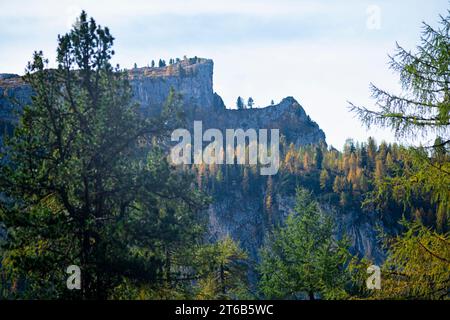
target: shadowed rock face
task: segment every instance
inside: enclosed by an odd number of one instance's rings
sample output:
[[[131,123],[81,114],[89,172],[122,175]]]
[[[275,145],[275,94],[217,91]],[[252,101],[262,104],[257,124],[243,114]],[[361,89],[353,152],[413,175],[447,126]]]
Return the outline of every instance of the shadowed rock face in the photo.
[[[12,133],[13,128],[16,123],[17,119],[16,113],[20,111],[23,106],[31,102],[32,88],[23,82],[20,76],[13,74],[0,74],[0,148],[2,144],[2,138],[5,133]]]
[[[244,193],[238,184],[230,186],[223,194],[214,196],[214,203],[209,207],[208,212],[210,226],[209,231],[209,239],[214,240],[221,239],[228,235],[234,239],[238,239],[241,245],[248,253],[250,258],[254,261],[258,261],[258,250],[264,243],[267,232],[273,230],[273,225],[284,221],[289,214],[293,212],[295,205],[295,198],[294,193],[275,191],[270,223],[264,208],[264,196],[266,191],[263,184],[257,192],[249,193]],[[344,212],[326,203],[320,203],[319,207],[324,213],[332,216],[336,224],[335,237],[340,240],[345,236],[349,239],[351,254],[366,256],[377,264],[384,260],[384,253],[378,242],[376,225],[381,223],[375,213],[362,214],[356,211],[350,210]]]
[[[213,92],[213,60],[193,58],[184,60],[169,66],[160,68],[151,68],[147,67],[128,70],[134,98],[140,105],[144,115],[150,116],[159,112],[167,99],[171,87],[182,94],[188,129],[192,127],[194,120],[202,120],[204,130],[211,128],[222,129],[279,129],[281,135],[285,136],[287,142],[298,145],[325,143],[325,134],[314,121],[310,119],[301,105],[292,97],[285,98],[278,104],[262,108],[238,110],[227,109],[219,95]],[[210,221],[210,239],[221,238],[228,234],[240,242],[243,248],[247,250],[252,258],[257,259],[257,253],[264,240],[264,236],[269,227],[262,217],[263,203],[260,196],[245,195],[236,188],[230,185],[231,191],[213,203],[208,210]],[[373,230],[374,220],[367,218],[361,220],[357,213],[346,213],[342,216],[330,208],[326,211],[336,216],[337,225],[337,236],[345,234],[350,235],[354,251],[379,259],[382,255],[377,246]],[[31,101],[32,90],[18,75],[0,74],[0,136],[16,122],[13,112]],[[283,195],[277,194],[276,213],[281,220],[293,209],[293,195]],[[260,190],[259,195],[263,195],[266,190]]]
[[[204,121],[206,127],[216,127],[220,129],[233,128],[238,128],[247,129],[251,128],[258,129],[279,129],[281,135],[285,136],[288,143],[292,142],[297,145],[325,143],[325,135],[318,125],[309,118],[300,104],[293,97],[286,97],[279,104],[262,108],[247,109],[239,110],[223,109],[206,116],[198,115],[197,118]]]

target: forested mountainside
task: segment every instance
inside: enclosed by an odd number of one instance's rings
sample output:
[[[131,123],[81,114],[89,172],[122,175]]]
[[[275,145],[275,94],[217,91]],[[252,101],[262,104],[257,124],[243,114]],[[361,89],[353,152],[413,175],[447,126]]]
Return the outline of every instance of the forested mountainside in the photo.
[[[171,88],[181,95],[184,118],[183,126],[192,130],[193,120],[202,120],[203,129],[216,128],[221,130],[241,128],[245,130],[249,128],[279,129],[284,143],[292,143],[296,146],[317,145],[326,146],[325,135],[316,123],[310,119],[301,105],[293,97],[286,97],[279,103],[264,108],[230,109],[226,108],[220,96],[213,91],[213,60],[194,57],[181,60],[167,66],[135,68],[127,71],[133,94],[133,99],[138,103],[143,114],[150,118],[159,114],[167,101]],[[249,197],[236,190],[231,193],[226,193],[210,206],[208,213],[211,219],[211,237],[222,238],[229,234],[236,240],[242,243],[243,247],[251,252],[254,258],[259,247],[262,243],[267,227],[262,224],[263,218],[261,214],[262,202],[258,199],[265,191],[266,185],[255,184],[254,187],[258,192]],[[3,74],[0,78],[0,121],[2,133],[11,132],[17,115],[25,104],[31,102],[32,89],[19,75]],[[376,245],[373,235],[366,235],[366,230],[360,234],[358,225],[351,225],[347,222],[343,229],[351,228],[355,236],[355,247],[362,253],[371,252]],[[283,197],[287,202],[284,209],[286,214],[289,210],[295,189],[291,189],[289,193],[284,192]],[[235,186],[235,182],[230,182],[229,186]],[[233,207],[237,203],[241,207]],[[248,234],[249,228],[253,230]]]
[[[218,94],[213,91],[213,60],[200,58],[192,58],[177,61],[167,66],[135,68],[128,71],[133,97],[146,117],[151,117],[160,113],[169,96],[171,87],[181,95],[186,127],[192,129],[193,120],[202,120],[204,129],[215,128],[224,130],[228,128],[279,128],[282,139],[281,149],[282,161],[280,173],[272,177],[260,176],[257,167],[236,165],[230,166],[208,165],[194,166],[190,169],[196,174],[198,186],[213,195],[214,200],[207,211],[210,223],[210,238],[216,240],[231,235],[255,259],[267,233],[273,225],[280,224],[293,209],[296,186],[300,185],[313,191],[322,207],[336,218],[337,226],[336,233],[338,237],[348,236],[351,240],[353,253],[381,262],[383,258],[383,252],[377,239],[378,227],[394,232],[398,228],[397,221],[405,213],[414,212],[427,222],[434,208],[429,206],[429,201],[420,194],[406,207],[391,194],[382,209],[365,202],[366,195],[379,191],[382,178],[399,170],[404,164],[398,145],[376,144],[374,139],[360,143],[349,140],[343,152],[327,147],[324,133],[293,97],[287,97],[278,104],[260,108],[236,110],[226,108]],[[0,78],[0,99],[2,132],[11,131],[16,118],[16,111],[20,111],[23,105],[30,102],[31,88],[18,75],[4,74]]]
[[[57,68],[51,70],[42,51],[35,52],[24,76],[5,74],[0,75],[0,124],[2,137],[0,155],[0,297],[10,299],[237,299],[243,298],[310,299],[449,299],[450,224],[449,175],[449,43],[450,15],[441,18],[440,30],[426,25],[418,52],[413,54],[399,46],[390,66],[399,73],[405,95],[398,96],[371,86],[380,110],[375,111],[349,103],[349,107],[367,126],[376,125],[393,129],[397,137],[414,137],[418,134],[434,134],[434,142],[427,146],[403,146],[370,139],[366,142],[347,141],[341,152],[327,145],[324,133],[294,98],[289,97],[264,108],[253,108],[250,98],[246,107],[238,97],[237,110],[227,109],[212,87],[213,61],[195,57],[159,62],[159,66],[123,70],[111,65],[114,37],[83,11],[69,33],[58,37]],[[280,129],[280,168],[275,175],[261,176],[262,160],[253,165],[204,163],[173,165],[168,154],[173,144],[170,138],[178,127],[192,129],[194,120],[203,121],[203,129]],[[245,146],[227,153],[232,159],[250,152],[251,145]],[[79,271],[78,282],[70,282],[67,275],[73,267]],[[373,277],[367,278],[367,272],[382,271]]]

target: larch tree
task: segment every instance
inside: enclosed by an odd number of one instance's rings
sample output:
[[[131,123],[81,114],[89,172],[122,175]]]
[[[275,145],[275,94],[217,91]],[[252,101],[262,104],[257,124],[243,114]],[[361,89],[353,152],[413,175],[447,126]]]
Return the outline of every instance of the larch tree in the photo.
[[[388,250],[389,255],[385,267],[385,289],[380,292],[381,296],[400,298],[449,298],[450,276],[450,269],[448,232],[450,228],[450,157],[449,153],[450,133],[450,10],[446,15],[440,17],[440,26],[436,28],[424,23],[420,44],[415,52],[409,51],[397,44],[397,52],[390,60],[390,67],[399,74],[403,92],[398,95],[371,85],[373,96],[379,109],[372,110],[350,104],[350,108],[368,127],[375,125],[391,129],[398,138],[410,138],[414,140],[420,137],[434,142],[421,146],[401,149],[403,166],[400,173],[388,178],[383,176],[380,159],[376,159],[376,175],[379,180],[377,196],[382,202],[386,194],[396,194],[398,200],[410,205],[413,198],[428,194],[434,207],[434,222],[426,227],[419,221],[402,223],[405,228],[404,234],[389,241]],[[410,211],[409,216],[414,217],[414,213]],[[369,146],[369,159],[372,158]]]
[[[306,297],[312,299],[319,298],[346,298],[345,284],[349,281],[346,265],[350,260],[348,245],[345,240],[335,240],[333,236],[334,224],[330,216],[320,210],[317,203],[312,197],[311,193],[304,189],[298,189],[296,196],[296,205],[293,212],[287,218],[284,225],[277,228],[273,231],[261,252],[261,260],[259,270],[261,277],[259,285],[265,297],[281,299],[292,298],[297,299]]]

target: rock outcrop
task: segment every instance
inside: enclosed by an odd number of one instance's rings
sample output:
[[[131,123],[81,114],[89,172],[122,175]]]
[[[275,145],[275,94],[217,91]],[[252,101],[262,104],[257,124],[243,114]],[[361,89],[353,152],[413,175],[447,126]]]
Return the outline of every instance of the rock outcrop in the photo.
[[[258,259],[258,250],[263,244],[268,231],[273,230],[273,224],[282,221],[292,212],[295,205],[294,192],[275,192],[271,217],[272,222],[268,221],[267,213],[264,208],[264,195],[265,191],[263,188],[257,192],[244,194],[239,186],[235,186],[222,195],[214,197],[214,203],[209,207],[208,212],[210,224],[210,230],[209,235],[211,240],[216,240],[229,236],[240,241],[241,246],[248,252],[250,258],[255,261]],[[350,250],[352,254],[365,256],[378,264],[384,259],[384,253],[378,242],[376,225],[380,222],[375,213],[367,213],[363,215],[359,212],[353,211],[344,212],[325,203],[320,203],[320,207],[324,213],[332,215],[336,226],[335,235],[339,240],[345,236],[350,240]]]
[[[1,148],[3,135],[7,133],[12,133],[13,128],[17,120],[17,112],[21,112],[21,107],[31,102],[32,90],[30,86],[23,82],[22,78],[18,75],[14,74],[7,74],[1,73],[0,76],[0,146]]]
[[[245,109],[239,110],[226,108],[220,96],[213,91],[213,61],[208,59],[195,58],[183,60],[170,66],[159,68],[151,68],[147,67],[130,70],[130,80],[136,101],[140,104],[144,114],[151,115],[158,112],[166,101],[171,87],[175,89],[178,93],[182,94],[185,110],[191,125],[193,120],[202,120],[204,129],[215,128],[223,130],[229,128],[280,129],[280,134],[284,135],[288,141],[298,145],[313,144],[321,142],[325,143],[325,135],[316,123],[311,120],[302,107],[293,97],[287,97],[278,104],[263,108]]]
[[[213,91],[213,61],[209,59],[196,58],[182,60],[174,64],[165,67],[157,68],[144,67],[129,70],[129,76],[134,98],[141,106],[141,110],[145,115],[150,116],[160,111],[167,99],[171,87],[182,95],[185,110],[191,125],[193,120],[202,120],[204,129],[213,128],[224,129],[229,128],[280,129],[280,134],[284,135],[288,142],[293,142],[297,145],[313,144],[321,142],[325,144],[325,135],[316,123],[311,120],[302,107],[293,97],[287,97],[278,104],[262,108],[247,109],[239,110],[227,109],[220,96]],[[20,76],[12,74],[0,74],[0,135],[4,132],[6,127],[13,123],[15,118],[14,110],[20,110],[20,107],[29,102],[32,92],[30,86],[25,83]]]
[[[192,58],[194,59],[186,59],[171,65],[165,67],[155,68],[146,67],[133,69],[129,71],[129,75],[134,97],[141,106],[144,112],[149,112],[160,109],[166,101],[171,87],[183,96],[184,103],[186,108],[210,111],[217,107],[224,108],[220,105],[215,105],[217,99],[213,91],[213,61],[209,59]]]

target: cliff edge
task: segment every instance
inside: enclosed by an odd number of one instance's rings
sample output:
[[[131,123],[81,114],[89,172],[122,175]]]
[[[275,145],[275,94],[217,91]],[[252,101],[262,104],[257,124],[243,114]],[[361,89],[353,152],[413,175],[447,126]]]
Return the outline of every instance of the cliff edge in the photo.
[[[144,115],[150,116],[160,111],[167,99],[171,88],[182,95],[184,109],[189,121],[202,120],[205,129],[210,128],[224,129],[229,128],[280,129],[280,134],[284,136],[288,142],[292,142],[298,145],[325,143],[325,134],[314,121],[312,121],[303,108],[293,97],[286,97],[280,103],[262,108],[244,109],[240,110],[232,109],[227,109],[220,96],[213,89],[213,72],[214,64],[212,60],[196,57],[182,60],[164,67],[152,67],[134,68],[128,71],[134,99],[138,102]],[[9,74],[0,74],[0,135],[10,130],[16,116],[14,111],[29,103],[32,91],[19,75]]]

